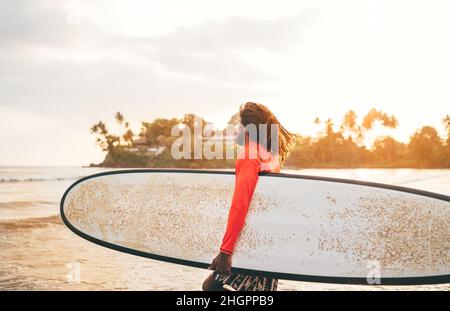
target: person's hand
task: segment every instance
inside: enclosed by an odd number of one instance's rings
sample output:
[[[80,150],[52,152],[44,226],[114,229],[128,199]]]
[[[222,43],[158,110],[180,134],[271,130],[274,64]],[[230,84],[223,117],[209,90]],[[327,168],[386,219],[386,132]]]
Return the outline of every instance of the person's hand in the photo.
[[[232,260],[231,261],[232,256],[225,253],[220,252],[213,260],[211,264],[208,268],[208,269],[213,270],[221,274],[229,275],[231,274],[231,270]]]

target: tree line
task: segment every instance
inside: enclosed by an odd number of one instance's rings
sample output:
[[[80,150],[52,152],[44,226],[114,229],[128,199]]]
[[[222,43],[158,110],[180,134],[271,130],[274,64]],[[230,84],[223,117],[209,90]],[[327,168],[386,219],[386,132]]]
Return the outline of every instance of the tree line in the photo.
[[[366,137],[375,127],[379,126],[395,130],[399,124],[397,118],[382,111],[373,108],[358,122],[357,114],[353,110],[349,110],[344,116],[342,122],[337,123],[331,118],[324,120],[317,118],[313,122],[322,129],[315,135],[305,135],[297,134],[297,139],[285,163],[285,168],[355,168],[359,167],[374,168],[450,168],[450,115],[443,117],[442,122],[446,130],[446,137],[440,137],[438,132],[433,126],[423,126],[410,135],[408,143],[399,142],[389,135],[377,137],[369,148],[366,144]],[[188,159],[174,160],[171,155],[171,145],[178,137],[171,136],[172,128],[179,124],[190,127],[192,133],[195,120],[201,120],[203,125],[208,124],[206,120],[191,113],[185,115],[181,118],[157,118],[150,122],[142,121],[139,133],[134,133],[122,113],[116,112],[115,119],[122,129],[122,134],[112,134],[102,120],[91,127],[91,133],[95,135],[96,143],[106,154],[104,161],[99,164],[91,164],[91,166],[116,167],[143,167],[210,168],[233,168],[234,160],[219,159],[209,160],[204,159],[200,160]],[[138,140],[143,145],[152,148],[164,147],[162,152],[158,154],[150,154],[144,150],[136,150],[132,148]],[[236,114],[229,121],[236,122]]]

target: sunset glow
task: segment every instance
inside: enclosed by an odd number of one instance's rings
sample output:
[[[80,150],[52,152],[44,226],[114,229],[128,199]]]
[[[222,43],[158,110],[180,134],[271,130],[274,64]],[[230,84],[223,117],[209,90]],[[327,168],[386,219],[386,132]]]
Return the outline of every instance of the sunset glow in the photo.
[[[0,143],[7,147],[0,155],[0,165],[82,165],[103,160],[104,155],[95,145],[88,128],[99,120],[111,120],[114,113],[119,110],[126,115],[133,130],[138,133],[142,121],[150,122],[158,117],[172,118],[194,113],[222,128],[243,102],[250,101],[260,102],[270,107],[287,128],[303,135],[314,135],[321,129],[314,122],[316,117],[325,120],[332,117],[337,127],[348,110],[353,110],[361,119],[372,107],[393,115],[399,122],[398,128],[386,130],[375,127],[365,138],[369,146],[375,137],[387,134],[405,143],[415,131],[425,125],[434,126],[443,140],[446,134],[442,120],[450,111],[450,52],[448,11],[450,4],[445,1],[420,2],[410,1],[288,1],[281,6],[272,2],[250,1],[230,1],[219,3],[208,1],[132,1],[87,1],[26,1],[27,9],[15,1],[2,4],[3,13],[20,22],[7,26],[0,38],[0,112],[2,116]]]

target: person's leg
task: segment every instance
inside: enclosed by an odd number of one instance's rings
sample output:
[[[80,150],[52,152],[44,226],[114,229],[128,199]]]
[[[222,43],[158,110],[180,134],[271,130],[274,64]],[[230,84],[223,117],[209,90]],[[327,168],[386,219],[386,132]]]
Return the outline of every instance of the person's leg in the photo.
[[[214,279],[214,278],[211,273],[204,281],[202,285],[202,290],[205,291],[224,291],[223,284],[220,282]]]

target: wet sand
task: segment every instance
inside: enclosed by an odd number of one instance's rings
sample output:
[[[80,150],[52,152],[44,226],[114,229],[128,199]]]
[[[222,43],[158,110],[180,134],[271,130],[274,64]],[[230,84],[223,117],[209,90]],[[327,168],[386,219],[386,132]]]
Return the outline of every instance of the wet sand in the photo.
[[[152,260],[122,253],[99,246],[84,240],[74,234],[62,224],[58,215],[50,217],[0,221],[0,290],[154,290],[200,290],[202,281],[211,271]],[[367,286],[314,283],[279,280],[279,290],[386,290],[450,290],[450,284],[414,286]]]

